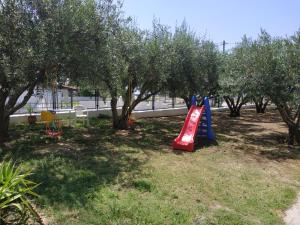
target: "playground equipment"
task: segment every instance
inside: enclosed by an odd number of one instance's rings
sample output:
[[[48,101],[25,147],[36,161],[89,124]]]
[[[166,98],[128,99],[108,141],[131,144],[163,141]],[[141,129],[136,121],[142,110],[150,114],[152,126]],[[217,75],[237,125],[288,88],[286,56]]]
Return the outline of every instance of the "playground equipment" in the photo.
[[[210,140],[214,140],[215,138],[211,125],[212,121],[211,120],[211,112],[209,102],[209,98],[205,97],[199,107],[195,96],[193,96],[192,101],[192,105],[185,120],[183,127],[178,137],[174,139],[173,144],[172,142],[173,149],[177,149],[186,151],[190,151],[190,152],[194,150],[195,140],[197,137],[202,138],[206,138]]]
[[[61,121],[55,118],[55,114],[53,112],[47,111],[42,111],[41,114],[41,121],[45,123],[45,131],[46,135],[50,136],[51,137],[58,137],[62,135],[61,122]]]
[[[83,121],[83,126],[86,123],[87,126],[89,126],[89,121],[87,112],[85,115],[84,110],[87,109],[83,106],[79,105],[78,106],[74,106],[74,108],[76,115],[76,122],[78,119]]]

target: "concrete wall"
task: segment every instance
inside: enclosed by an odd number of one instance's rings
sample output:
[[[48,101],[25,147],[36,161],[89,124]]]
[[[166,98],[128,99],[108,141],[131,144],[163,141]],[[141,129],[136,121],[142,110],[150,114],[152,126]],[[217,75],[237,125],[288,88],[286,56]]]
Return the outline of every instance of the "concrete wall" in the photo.
[[[133,117],[137,119],[141,118],[156,117],[176,116],[181,115],[186,115],[187,113],[187,108],[171,108],[167,109],[164,109],[144,111],[134,111],[132,114]],[[83,112],[89,116],[87,117],[98,117],[100,114],[108,116],[111,116],[112,114],[110,109],[102,109],[100,110],[86,110]],[[10,124],[28,123],[27,122],[27,118],[29,114],[19,114],[15,115],[10,116]],[[57,118],[65,120],[71,119],[75,119],[76,118],[76,114],[74,110],[69,110],[71,111],[65,111],[57,112],[57,114],[56,112]],[[228,108],[226,107],[221,107],[219,108],[211,108],[212,111],[221,111],[228,110]],[[242,108],[252,108],[255,106],[251,105],[247,105]],[[40,114],[32,114],[37,116],[38,121],[40,121]],[[121,110],[122,109],[118,109],[119,114]]]
[[[27,117],[30,115],[28,114],[18,114],[10,116],[10,124],[14,124],[27,123]],[[76,117],[75,111],[68,111],[64,112],[57,112],[57,118],[66,120],[69,119],[75,119]],[[36,114],[31,114],[37,116],[37,120],[39,121],[41,120],[40,115],[41,114],[35,113]]]
[[[163,109],[143,111],[136,111],[132,112],[132,116],[137,119],[139,118],[154,117],[172,116],[183,115],[187,114],[187,109],[185,108],[174,108],[170,109]],[[91,110],[87,111],[88,115],[88,117],[96,117],[100,115],[98,114],[109,116],[113,115],[112,114],[110,109],[106,109],[102,110]],[[121,109],[118,109],[118,113],[121,113]]]
[[[167,109],[143,111],[133,111],[132,116],[136,118],[155,117],[169,116],[184,115],[188,112],[186,108],[175,108],[173,109]],[[111,116],[112,114],[110,109],[104,109],[100,110],[84,110],[84,113],[88,115],[89,118],[93,117],[97,117],[101,114],[102,115]],[[27,123],[27,118],[30,114],[15,114],[17,115],[12,115],[10,118],[10,124],[14,124]],[[65,120],[70,119],[74,119],[76,118],[76,114],[74,110],[69,110],[71,111],[67,111],[57,112],[56,114],[57,118]],[[37,116],[37,120],[40,121],[40,115],[41,114],[37,113],[35,114],[31,114]],[[121,113],[121,109],[119,109],[118,112]]]
[[[170,109],[164,109],[144,111],[134,111],[132,114],[133,117],[137,119],[141,118],[154,117],[174,116],[181,115],[186,115],[187,113],[187,108],[174,108]]]

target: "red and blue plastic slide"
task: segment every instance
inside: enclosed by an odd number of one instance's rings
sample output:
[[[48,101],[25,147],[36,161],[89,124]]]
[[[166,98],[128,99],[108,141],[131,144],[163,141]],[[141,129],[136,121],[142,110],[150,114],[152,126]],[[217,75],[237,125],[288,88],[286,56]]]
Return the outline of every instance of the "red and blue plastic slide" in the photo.
[[[182,129],[178,137],[174,139],[173,144],[172,142],[173,149],[177,149],[181,150],[190,151],[190,152],[194,151],[195,140],[197,137],[206,138],[212,140],[215,138],[211,127],[211,114],[209,102],[208,98],[206,97],[203,102],[202,106],[197,106],[197,101],[191,101],[194,102],[190,109],[186,118]]]

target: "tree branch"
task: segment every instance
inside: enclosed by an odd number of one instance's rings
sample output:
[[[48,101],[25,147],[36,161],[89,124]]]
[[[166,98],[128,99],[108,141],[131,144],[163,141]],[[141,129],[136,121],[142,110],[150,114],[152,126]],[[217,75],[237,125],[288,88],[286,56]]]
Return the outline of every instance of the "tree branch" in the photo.
[[[28,91],[27,94],[26,94],[21,102],[13,107],[12,106],[8,112],[8,115],[11,115],[24,106],[28,101],[32,95],[34,91],[35,86],[37,85],[38,81],[36,81],[36,82],[32,84],[28,87]],[[22,91],[21,95],[23,93]],[[19,96],[17,99],[18,100]]]
[[[238,108],[241,96],[242,95],[238,95],[238,100],[237,98],[236,105],[235,104],[234,108]]]
[[[232,107],[229,99],[231,99],[227,96],[223,96],[224,99],[226,103],[230,110],[231,111],[233,111],[233,108]]]
[[[45,73],[45,69],[42,69],[37,72],[35,81],[26,85],[26,86],[18,90],[13,96],[9,96],[9,99],[6,105],[5,106],[6,115],[8,116],[14,113],[25,105],[28,101],[32,95],[34,91],[35,86],[44,78]],[[19,98],[26,90],[28,91],[26,95],[24,97],[22,101],[18,104],[17,103],[17,102]]]

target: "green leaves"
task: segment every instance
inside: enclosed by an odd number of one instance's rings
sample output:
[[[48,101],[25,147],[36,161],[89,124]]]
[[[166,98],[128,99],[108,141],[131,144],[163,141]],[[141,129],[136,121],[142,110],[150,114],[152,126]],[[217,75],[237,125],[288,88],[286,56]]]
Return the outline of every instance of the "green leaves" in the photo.
[[[109,0],[105,0],[98,4],[93,0],[17,0],[13,1],[9,0],[2,0],[0,10],[0,120],[0,124],[8,124],[9,116],[25,105],[33,93],[35,86],[42,83],[48,85],[53,81],[63,82],[70,78],[76,81],[82,80],[95,72],[93,64],[95,60],[95,53],[106,44],[103,40],[107,36],[106,32],[115,24],[102,21],[108,18],[107,13],[111,13],[109,18],[113,17],[116,10],[107,10],[114,4]],[[5,140],[7,136],[7,126],[0,126],[0,140]],[[23,93],[25,95],[24,99],[20,98]],[[102,43],[97,46],[96,43]]]
[[[243,38],[242,43],[231,51],[233,52],[224,56],[222,66],[223,68],[220,83],[223,94],[236,95],[239,93],[247,94],[253,98],[271,98],[274,103],[278,102],[289,101],[292,99],[297,92],[293,91],[299,83],[299,64],[300,60],[299,53],[299,32],[289,38],[272,38],[265,30],[261,30],[261,32],[257,39],[254,40]]]
[[[229,53],[222,55],[221,58],[220,77],[219,84],[221,88],[218,92],[223,96],[229,96],[233,97],[244,96],[248,94],[249,86],[249,76],[251,61],[251,57],[250,50],[251,40],[246,37],[243,37],[242,42]]]
[[[218,52],[215,45],[211,42],[206,40],[201,40],[197,38],[194,32],[189,29],[185,21],[184,21],[181,26],[177,27],[174,35],[172,41],[171,70],[168,79],[168,89],[172,96],[176,97],[180,97],[184,99],[188,106],[188,102],[192,95],[196,94],[202,96],[212,94],[215,90],[217,82],[218,76],[217,72]]]
[[[39,216],[36,213],[33,209],[30,202],[29,197],[38,197],[38,195],[32,190],[38,185],[26,178],[32,174],[29,172],[22,172],[21,167],[15,165],[10,161],[7,162],[2,162],[0,166],[0,221],[3,222],[8,223],[12,221],[20,223],[25,223],[27,219],[31,216],[35,218]]]
[[[300,42],[300,31],[296,32],[292,37],[286,38],[272,38],[265,30],[261,30],[260,35],[254,40],[244,37],[240,45],[236,46],[229,54],[225,54],[222,58],[221,74],[219,82],[221,88],[220,92],[226,99],[229,105],[229,97],[234,104],[234,98],[247,97],[251,97],[254,101],[258,111],[263,112],[270,99],[277,107],[283,119],[289,127],[290,135],[289,142],[294,143],[294,136],[300,125],[300,54],[299,50]],[[258,110],[260,108],[263,110]]]

